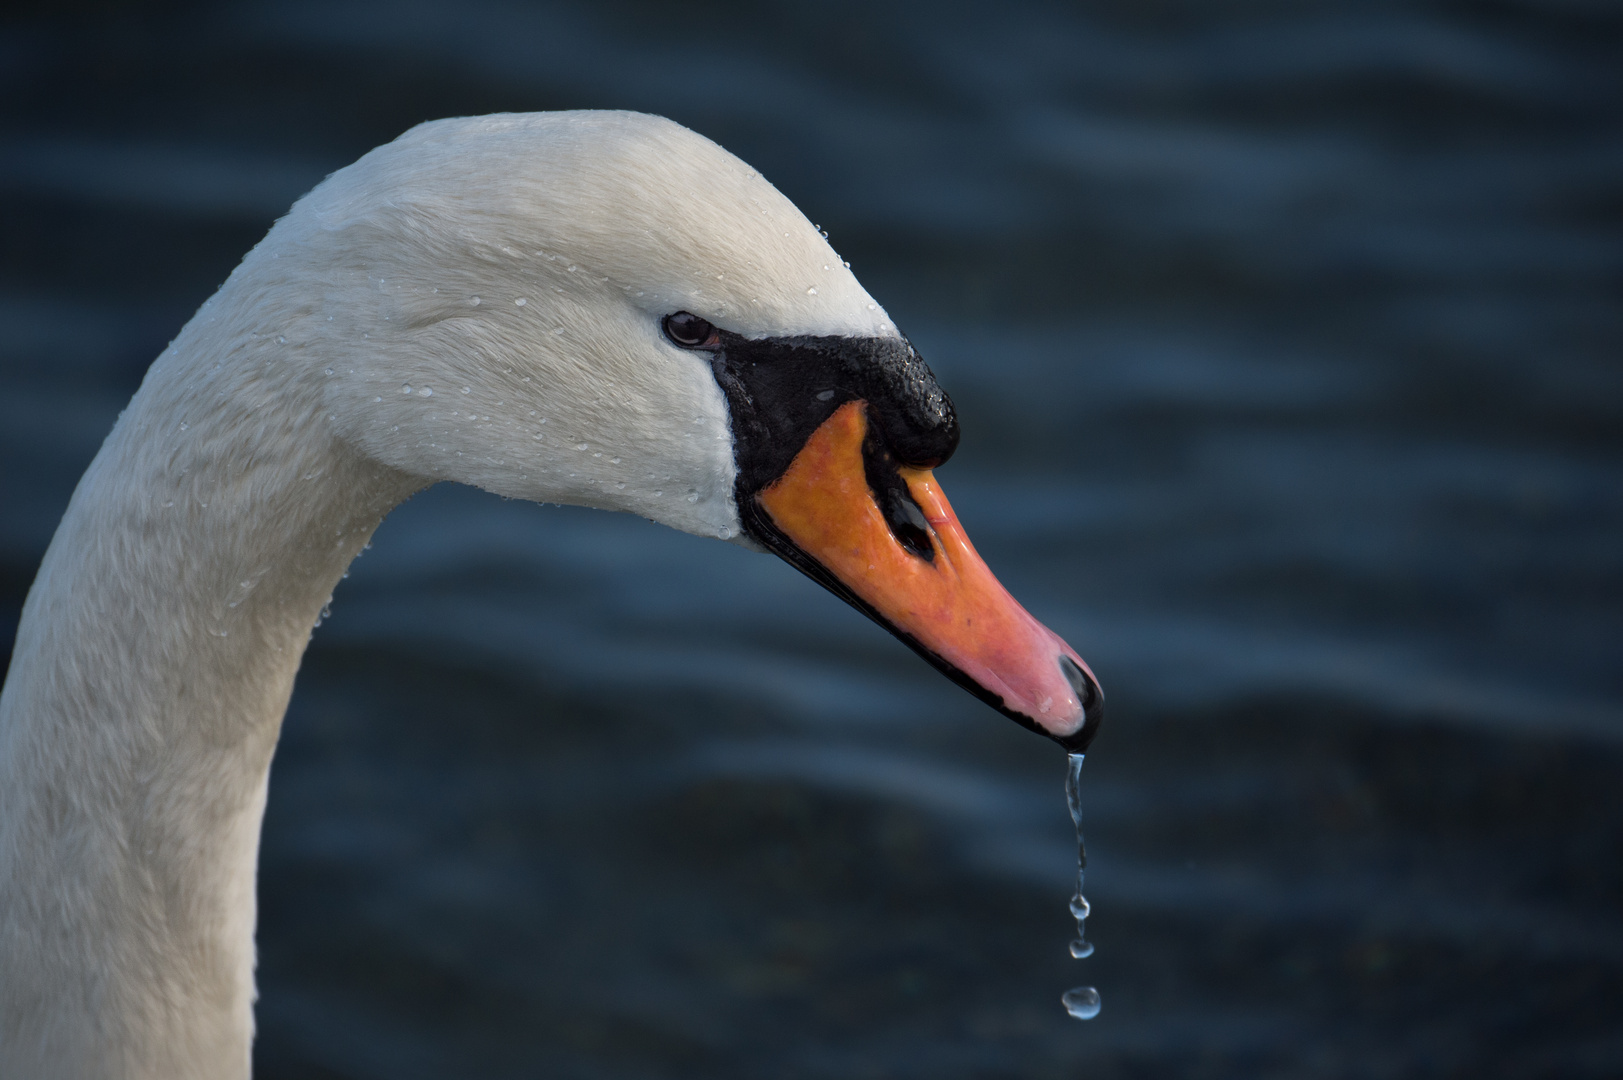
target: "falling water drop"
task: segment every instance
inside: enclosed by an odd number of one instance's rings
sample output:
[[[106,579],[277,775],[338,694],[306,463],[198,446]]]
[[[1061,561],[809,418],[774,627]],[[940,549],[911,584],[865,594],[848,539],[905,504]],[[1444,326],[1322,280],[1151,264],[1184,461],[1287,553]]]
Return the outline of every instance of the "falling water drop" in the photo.
[[[1083,889],[1086,858],[1082,829],[1082,817],[1080,799],[1080,774],[1085,758],[1081,753],[1069,754],[1065,789],[1069,811],[1076,831],[1077,849],[1077,887],[1068,907],[1077,924],[1077,937],[1070,943],[1069,950],[1072,958],[1081,959],[1093,955],[1094,947],[1085,937],[1085,922],[1091,912],[1091,906],[1084,896]],[[1100,994],[1092,986],[1079,986],[1062,994],[1062,1002],[1068,1014],[1077,1019],[1088,1020],[1097,1016],[1101,1008]]]
[[[1073,1017],[1080,1020],[1088,1020],[1097,1016],[1101,1009],[1101,1001],[1097,990],[1092,987],[1078,987],[1068,991],[1062,995],[1062,1002],[1067,1012]]]

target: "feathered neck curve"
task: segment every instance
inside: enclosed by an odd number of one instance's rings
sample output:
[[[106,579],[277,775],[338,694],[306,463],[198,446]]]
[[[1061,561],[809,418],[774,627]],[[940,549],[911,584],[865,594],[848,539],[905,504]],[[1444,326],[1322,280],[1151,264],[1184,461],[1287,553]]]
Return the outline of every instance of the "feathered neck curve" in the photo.
[[[27,600],[0,709],[0,972],[30,972],[28,981],[0,976],[0,1076],[246,1076],[251,1029],[255,862],[270,758],[310,629],[345,569],[388,510],[424,482],[370,460],[334,437],[330,412],[281,365],[246,362],[265,335],[247,328],[252,305],[230,291],[210,303],[147,378],[78,488]]]
[[[739,334],[897,334],[810,222],[755,172],[705,139],[660,118],[611,113],[482,118],[426,124],[328,179],[273,228],[156,362],[77,489],[26,603],[0,708],[0,1076],[224,1079],[247,1076],[252,1028],[254,873],[269,763],[302,651],[332,588],[388,510],[423,485],[450,478],[513,497],[630,510],[691,532],[740,540],[728,409],[704,358],[677,349],[660,334],[661,315],[694,310]]]

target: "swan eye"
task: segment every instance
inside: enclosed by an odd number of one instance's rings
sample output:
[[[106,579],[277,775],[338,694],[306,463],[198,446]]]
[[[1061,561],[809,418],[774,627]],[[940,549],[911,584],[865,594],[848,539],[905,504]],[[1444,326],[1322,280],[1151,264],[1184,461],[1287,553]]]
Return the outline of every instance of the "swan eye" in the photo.
[[[666,335],[674,344],[686,348],[694,348],[712,344],[716,336],[715,327],[707,321],[686,311],[667,315],[663,321],[663,328]]]

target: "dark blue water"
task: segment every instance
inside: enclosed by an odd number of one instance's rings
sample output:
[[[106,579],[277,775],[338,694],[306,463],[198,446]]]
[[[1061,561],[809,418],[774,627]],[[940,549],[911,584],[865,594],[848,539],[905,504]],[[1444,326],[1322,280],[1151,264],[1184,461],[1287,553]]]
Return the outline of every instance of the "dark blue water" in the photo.
[[[261,879],[260,1077],[1612,1077],[1623,1072],[1623,11],[1610,3],[1230,3],[692,5],[424,3],[31,7],[0,26],[0,632],[4,638],[77,476],[153,356],[287,204],[326,173],[423,118],[509,109],[630,107],[670,114],[741,154],[801,205],[918,344],[960,406],[964,445],[939,476],[976,543],[1012,591],[1094,663],[1112,704],[1084,776],[1092,958],[1069,959],[1074,848],[1062,790],[1064,755],[964,696],[857,614],[774,560],[622,517],[501,502],[466,489],[436,488],[396,512],[341,589],[302,672],[273,774]],[[1080,980],[1100,987],[1106,1009],[1086,1026],[1065,1017],[1057,996]]]

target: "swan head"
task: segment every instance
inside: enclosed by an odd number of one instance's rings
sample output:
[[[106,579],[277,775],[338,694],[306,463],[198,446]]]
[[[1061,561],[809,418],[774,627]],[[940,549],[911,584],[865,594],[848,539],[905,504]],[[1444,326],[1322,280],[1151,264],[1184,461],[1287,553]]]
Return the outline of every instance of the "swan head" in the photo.
[[[426,481],[459,480],[511,497],[635,512],[679,529],[773,551],[888,628],[951,678],[1021,723],[1079,751],[1090,741],[1102,714],[1102,694],[1082,658],[1011,599],[977,556],[930,472],[950,456],[959,438],[953,407],[924,361],[806,217],[756,171],[709,140],[665,119],[622,111],[498,115],[425,123],[336,173],[301,200],[239,268],[291,353],[308,355],[307,374],[340,439],[371,459]]]

